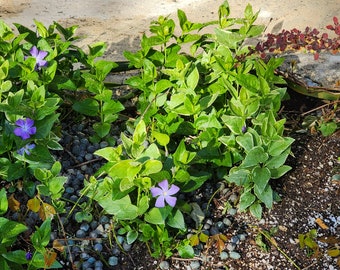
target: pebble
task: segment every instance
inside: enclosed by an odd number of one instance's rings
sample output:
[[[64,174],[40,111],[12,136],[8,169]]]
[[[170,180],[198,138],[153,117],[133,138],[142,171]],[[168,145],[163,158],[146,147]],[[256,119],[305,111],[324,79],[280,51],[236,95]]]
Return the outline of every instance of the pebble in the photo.
[[[227,218],[223,218],[223,223],[227,226],[229,227],[232,223],[230,219]]]
[[[90,226],[88,223],[83,223],[80,225],[80,229],[86,232],[89,230]]]
[[[238,197],[236,194],[231,194],[229,198],[229,202],[230,201],[233,203],[237,201]]]
[[[101,252],[103,249],[103,247],[101,243],[98,243],[94,245],[94,250],[98,252]]]
[[[191,270],[196,270],[200,269],[200,265],[201,266],[199,261],[192,261],[190,264],[190,266]]]
[[[77,229],[76,236],[78,238],[84,238],[86,235],[85,231],[81,229],[79,229],[78,231]]]
[[[166,270],[170,268],[170,266],[168,262],[167,261],[163,261],[159,264],[159,268],[163,270]]]
[[[228,209],[227,214],[231,215],[232,216],[236,214],[237,213],[237,209],[233,208],[229,208],[231,209]]]
[[[230,251],[229,253],[229,257],[232,259],[240,259],[241,257],[241,256],[238,252],[234,251]]]
[[[227,252],[223,251],[220,253],[220,259],[222,260],[226,260],[229,256]]]
[[[118,265],[118,257],[114,256],[110,256],[112,257],[109,257],[108,263],[110,266],[114,266]]]
[[[232,243],[228,243],[226,247],[226,248],[228,251],[232,251],[235,250],[236,246],[236,244]]]

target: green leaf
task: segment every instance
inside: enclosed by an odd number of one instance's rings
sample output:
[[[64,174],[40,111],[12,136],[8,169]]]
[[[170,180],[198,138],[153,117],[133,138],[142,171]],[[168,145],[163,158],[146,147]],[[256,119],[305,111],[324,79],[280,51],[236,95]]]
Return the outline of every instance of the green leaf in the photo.
[[[287,149],[279,155],[275,156],[270,156],[268,160],[265,162],[265,166],[270,169],[277,169],[282,166],[285,162],[287,158],[291,151],[289,147],[288,149]]]
[[[186,227],[185,224],[184,218],[182,212],[178,210],[177,209],[175,215],[170,214],[167,220],[167,224],[172,227],[181,230],[185,230]]]
[[[35,249],[42,253],[44,253],[46,247],[50,241],[51,227],[51,219],[46,219],[39,228],[37,228],[35,232],[31,235],[31,240],[33,245]]]
[[[188,164],[195,158],[196,154],[197,153],[187,151],[185,147],[185,145],[184,140],[182,140],[173,155],[175,165],[176,164]]]
[[[76,101],[72,106],[73,110],[88,116],[97,116],[99,112],[99,105],[97,101],[93,99],[89,98],[87,98],[81,101]]]
[[[249,207],[255,202],[256,198],[250,191],[246,191],[241,194],[239,204],[239,210],[240,212],[244,211]]]
[[[243,161],[241,165],[243,167],[250,167],[259,164],[263,163],[268,159],[268,155],[261,146],[255,146],[254,148],[250,150]]]
[[[270,170],[271,174],[271,178],[276,179],[280,178],[282,176],[292,169],[293,168],[287,165],[284,165],[278,168],[271,168]]]
[[[104,158],[105,159],[110,162],[115,162],[120,161],[120,157],[122,153],[122,148],[123,147],[119,146],[115,148],[113,147],[106,147],[98,150],[94,152],[94,154]]]
[[[162,170],[163,165],[162,162],[161,162],[157,160],[147,160],[147,161],[143,163],[143,168],[142,166],[141,173],[139,173],[143,176],[147,176],[151,174],[157,173]]]
[[[129,196],[128,195],[118,200],[110,200],[106,198],[100,198],[98,202],[108,214],[114,215],[116,219],[121,220],[134,220],[138,215],[138,207],[132,204]]]
[[[94,125],[93,123],[93,128],[97,135],[101,138],[103,138],[109,134],[111,127],[110,123],[95,123]]]
[[[294,141],[294,139],[292,138],[287,137],[285,138],[279,138],[270,142],[268,149],[268,151],[269,155],[273,156],[277,156],[283,153]]]
[[[26,252],[23,250],[14,250],[16,251],[12,251],[2,254],[2,256],[8,260],[17,264],[27,264],[28,261],[26,259]]]
[[[253,137],[251,133],[247,132],[247,133],[240,135],[236,137],[236,142],[244,149],[246,153],[250,151],[250,150],[254,148],[254,142]]]
[[[145,142],[146,138],[146,126],[144,121],[142,120],[140,120],[135,129],[133,135],[133,142],[137,144],[143,144]]]
[[[0,269],[5,270],[11,270],[11,269],[8,265],[5,258],[1,257],[0,258]]]
[[[227,30],[216,28],[215,27],[215,32],[217,41],[222,44],[225,45],[231,49],[236,50],[244,39],[244,36],[238,33],[239,32],[234,32]]]
[[[157,131],[153,131],[152,133],[152,137],[153,135],[157,141],[157,143],[161,145],[161,146],[165,146],[170,142],[170,138],[169,135],[165,134],[166,133],[161,133]]]
[[[188,87],[189,88],[193,90],[195,89],[198,83],[199,79],[199,73],[197,68],[195,67],[187,77],[186,82],[186,83]]]
[[[234,183],[239,186],[243,186],[246,185],[249,180],[250,171],[249,170],[237,168],[235,168],[237,167],[233,168],[229,171],[229,175],[226,178],[228,182],[233,183]]]
[[[157,95],[158,94],[162,92],[167,89],[171,88],[172,87],[172,83],[168,80],[162,79],[158,81],[157,82],[155,85],[154,91]]]
[[[142,167],[141,163],[130,159],[126,159],[128,160],[123,160],[118,162],[112,166],[108,172],[109,175],[113,178],[125,178],[132,179],[138,174]]]
[[[7,211],[8,207],[8,203],[7,196],[5,188],[2,188],[0,191],[0,215],[4,215]]]
[[[269,169],[265,167],[263,167],[257,166],[253,171],[253,175],[252,173],[253,179],[252,179],[257,189],[258,193],[262,193],[265,189],[266,188],[271,177],[271,173]]]
[[[245,124],[245,121],[243,117],[228,115],[222,115],[222,117],[221,118],[224,123],[231,131],[233,133],[238,135],[243,134],[242,129],[242,128]]]
[[[86,222],[90,223],[93,219],[93,217],[91,213],[86,211],[80,211],[75,213],[75,220],[79,223],[81,223],[85,221]]]
[[[321,124],[319,129],[321,132],[323,136],[328,136],[334,133],[337,129],[338,128],[336,123],[333,121],[325,123],[323,123]]]
[[[130,244],[134,243],[135,241],[138,237],[138,232],[134,230],[130,230],[132,231],[128,231],[126,238],[127,238],[127,243]]]
[[[255,185],[254,188],[254,192],[257,198],[266,205],[266,207],[270,209],[272,208],[273,200],[273,191],[272,189],[268,184],[265,189],[261,191],[258,187],[258,186]]]
[[[142,196],[138,202],[138,215],[140,216],[144,214],[149,208],[149,197],[147,196]]]
[[[260,203],[256,201],[256,202],[252,204],[249,208],[250,213],[255,217],[258,219],[261,219],[262,217],[262,207]]]
[[[2,217],[0,217],[0,237],[2,245],[6,246],[10,245],[15,241],[17,236],[21,233],[27,230],[27,227],[22,224],[7,219]]]
[[[193,247],[190,245],[181,245],[178,247],[178,251],[181,258],[193,258],[195,254]]]
[[[169,213],[169,211],[163,211],[159,208],[153,207],[150,211],[146,213],[144,217],[145,221],[151,224],[160,225],[165,223],[165,220]],[[162,208],[162,209],[166,209],[167,208]]]

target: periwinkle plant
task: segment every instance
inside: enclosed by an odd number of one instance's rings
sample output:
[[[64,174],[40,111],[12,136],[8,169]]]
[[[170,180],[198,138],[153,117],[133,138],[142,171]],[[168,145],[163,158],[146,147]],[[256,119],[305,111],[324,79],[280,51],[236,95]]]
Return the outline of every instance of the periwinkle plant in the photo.
[[[277,196],[271,188],[269,180],[278,178],[291,169],[284,164],[289,153],[293,139],[283,136],[285,119],[278,119],[278,114],[286,89],[278,86],[286,83],[283,79],[275,74],[274,70],[281,65],[284,59],[272,58],[267,64],[257,54],[253,54],[254,47],[247,46],[245,40],[262,34],[264,26],[253,25],[259,12],[254,13],[250,4],[246,7],[243,18],[229,18],[230,10],[226,1],[219,9],[218,22],[196,23],[190,22],[183,11],[177,10],[180,30],[176,31],[176,24],[174,20],[163,16],[152,22],[150,28],[151,36],[143,35],[140,50],[136,52],[124,52],[125,57],[130,61],[130,65],[140,70],[140,74],[126,80],[129,85],[140,90],[137,103],[137,118],[127,122],[129,132],[121,132],[121,144],[116,147],[107,147],[94,152],[108,161],[95,175],[86,181],[82,193],[98,203],[110,215],[121,234],[125,233],[129,243],[140,240],[151,246],[153,256],[171,256],[176,248],[182,257],[194,257],[194,252],[188,241],[177,239],[186,231],[185,215],[196,211],[192,202],[179,200],[175,195],[179,190],[184,194],[195,191],[207,181],[224,180],[230,185],[240,186],[239,211],[250,211],[256,218],[261,218],[263,207],[271,208]],[[200,35],[200,31],[209,25],[216,25],[214,33]]]

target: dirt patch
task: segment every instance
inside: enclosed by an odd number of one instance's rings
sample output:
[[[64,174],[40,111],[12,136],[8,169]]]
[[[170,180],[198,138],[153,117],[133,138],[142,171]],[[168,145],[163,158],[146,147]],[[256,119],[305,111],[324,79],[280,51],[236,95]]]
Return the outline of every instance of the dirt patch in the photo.
[[[13,16],[24,11],[29,5],[30,0],[0,0],[0,17],[7,18],[11,16]]]

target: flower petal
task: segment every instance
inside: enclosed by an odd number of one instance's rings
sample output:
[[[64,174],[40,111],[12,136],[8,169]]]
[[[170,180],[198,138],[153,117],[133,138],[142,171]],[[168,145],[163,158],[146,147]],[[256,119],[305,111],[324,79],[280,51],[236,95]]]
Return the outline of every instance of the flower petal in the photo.
[[[43,51],[39,51],[38,56],[37,54],[37,59],[42,59],[46,57],[48,53],[49,52]]]
[[[168,182],[168,180],[166,179],[162,181],[163,182],[158,183],[158,186],[164,191],[162,192],[167,192],[168,190],[168,185],[169,187]]]
[[[31,118],[26,118],[26,126],[28,127],[32,127],[34,124],[34,120],[30,119]]]
[[[172,196],[166,196],[165,199],[168,204],[172,207],[174,207],[176,204],[177,198]]]
[[[155,197],[159,196],[163,194],[163,192],[160,188],[156,187],[152,187],[150,190],[153,197]]]
[[[173,195],[177,193],[180,189],[179,187],[173,184],[172,184],[170,188],[167,192],[167,195]]]
[[[18,119],[15,123],[16,125],[21,127],[25,125],[25,123],[26,123],[24,119]]]
[[[39,52],[36,46],[33,46],[30,51],[30,52],[33,57],[37,57]]]
[[[155,206],[155,207],[160,208],[161,208],[165,207],[164,196],[160,195],[162,196],[160,196],[156,199]]]
[[[32,127],[30,128],[29,128],[28,132],[30,135],[34,135],[36,132],[36,127]]]

